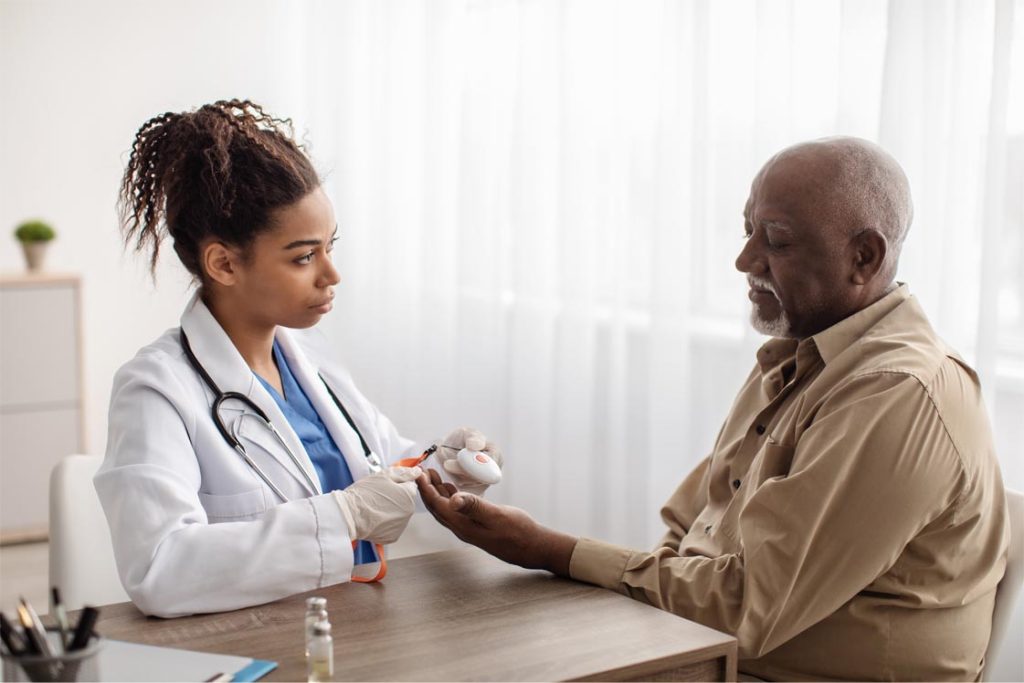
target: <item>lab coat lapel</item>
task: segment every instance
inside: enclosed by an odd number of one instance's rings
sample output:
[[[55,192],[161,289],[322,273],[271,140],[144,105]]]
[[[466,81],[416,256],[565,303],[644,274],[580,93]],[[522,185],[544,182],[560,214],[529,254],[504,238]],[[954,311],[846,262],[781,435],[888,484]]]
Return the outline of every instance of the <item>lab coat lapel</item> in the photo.
[[[301,442],[274,399],[257,379],[223,329],[196,293],[181,317],[181,327],[185,332],[195,356],[222,392],[234,391],[245,395],[264,411],[311,480],[317,493],[321,492],[319,479]],[[269,429],[256,427],[255,422],[260,417],[252,416],[237,425],[239,433],[257,444],[269,454],[297,480],[304,491],[307,484],[306,477],[288,455]],[[244,406],[237,401],[227,401],[223,413],[229,431],[237,427],[228,420]]]
[[[294,338],[287,329],[278,328],[277,339],[293,373],[307,395],[330,434],[341,451],[354,480],[359,480],[371,472],[358,436],[345,419],[327,390],[317,368],[313,366]],[[353,404],[344,405],[355,421],[359,419],[355,413]],[[340,400],[344,401],[345,397],[332,387]]]

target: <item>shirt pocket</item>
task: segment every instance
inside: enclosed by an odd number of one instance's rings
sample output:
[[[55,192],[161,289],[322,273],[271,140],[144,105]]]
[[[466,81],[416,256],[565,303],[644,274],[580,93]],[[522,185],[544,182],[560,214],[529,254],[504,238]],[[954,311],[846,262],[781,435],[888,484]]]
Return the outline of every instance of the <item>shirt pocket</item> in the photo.
[[[235,494],[223,495],[208,494],[199,492],[199,499],[206,512],[210,523],[251,520],[261,517],[268,507],[265,489],[260,488]]]
[[[795,447],[772,441],[768,441],[758,459],[756,458],[752,472],[754,481],[759,485],[771,479],[780,479],[788,477],[791,470]]]

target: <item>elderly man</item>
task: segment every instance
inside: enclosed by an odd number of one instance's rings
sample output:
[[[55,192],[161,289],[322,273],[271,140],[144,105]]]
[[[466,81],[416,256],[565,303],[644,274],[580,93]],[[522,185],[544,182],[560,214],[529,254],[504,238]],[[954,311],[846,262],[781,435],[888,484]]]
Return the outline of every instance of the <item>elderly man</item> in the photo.
[[[417,482],[429,510],[458,536],[507,561],[602,586],[737,636],[741,671],[765,679],[882,679],[975,680],[980,674],[990,631],[995,590],[1004,570],[1009,533],[1004,493],[977,376],[935,333],[907,286],[894,282],[899,254],[912,214],[907,178],[895,160],[874,144],[859,139],[835,138],[796,145],[772,157],[755,177],[744,212],[746,241],[735,264],[748,278],[754,328],[775,338],[763,345],[709,456],[687,476],[661,511],[668,532],[653,552],[636,551],[543,528],[523,512],[456,491],[432,472]]]

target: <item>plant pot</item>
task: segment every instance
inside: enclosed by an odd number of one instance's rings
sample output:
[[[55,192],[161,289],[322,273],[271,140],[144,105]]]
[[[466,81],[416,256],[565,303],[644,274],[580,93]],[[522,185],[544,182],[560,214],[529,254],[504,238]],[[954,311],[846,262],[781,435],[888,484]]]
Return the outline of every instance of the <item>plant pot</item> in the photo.
[[[34,272],[42,270],[45,257],[48,246],[48,242],[43,242],[38,241],[34,242],[21,242],[25,257],[27,268],[30,272]]]

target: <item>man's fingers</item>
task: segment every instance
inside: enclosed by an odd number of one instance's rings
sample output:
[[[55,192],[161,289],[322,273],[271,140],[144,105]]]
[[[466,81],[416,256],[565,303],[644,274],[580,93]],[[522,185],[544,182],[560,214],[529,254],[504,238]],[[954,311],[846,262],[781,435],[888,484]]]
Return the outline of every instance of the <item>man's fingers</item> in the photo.
[[[464,492],[459,492],[451,497],[449,502],[451,508],[460,514],[479,523],[486,524],[489,520],[490,514],[494,512],[493,506],[478,496]]]

